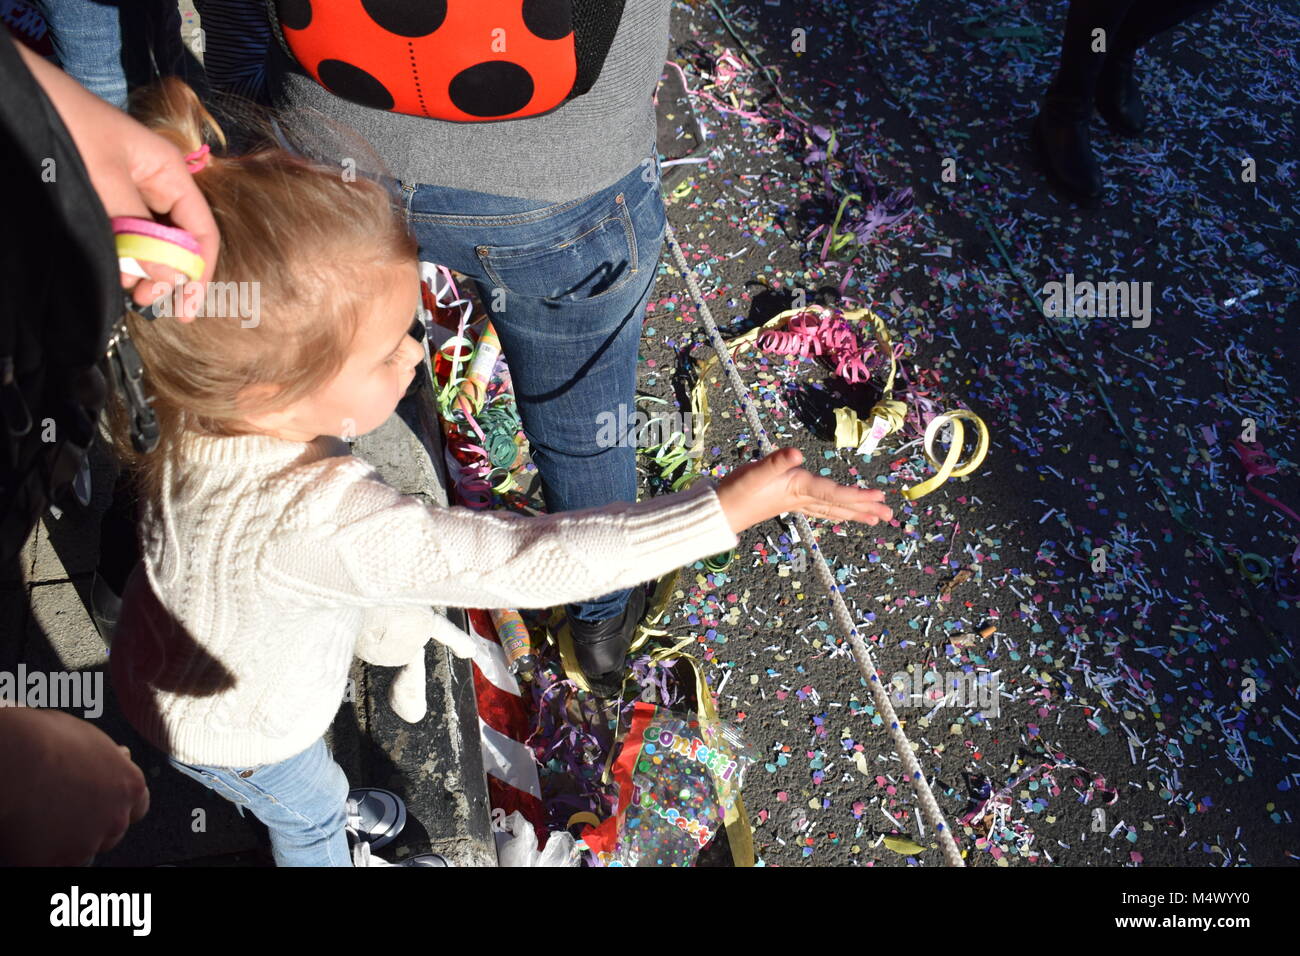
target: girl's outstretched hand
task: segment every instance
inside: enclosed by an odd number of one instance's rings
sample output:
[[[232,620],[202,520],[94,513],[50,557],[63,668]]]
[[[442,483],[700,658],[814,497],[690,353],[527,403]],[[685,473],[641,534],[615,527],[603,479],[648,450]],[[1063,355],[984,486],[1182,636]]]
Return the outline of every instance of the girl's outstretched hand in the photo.
[[[758,461],[747,464],[728,474],[717,486],[717,495],[736,535],[758,523],[786,512],[801,512],[809,516],[861,522],[872,525],[892,519],[893,511],[883,503],[884,491],[842,486],[827,478],[813,475],[802,467],[803,455],[797,448],[783,448]]]

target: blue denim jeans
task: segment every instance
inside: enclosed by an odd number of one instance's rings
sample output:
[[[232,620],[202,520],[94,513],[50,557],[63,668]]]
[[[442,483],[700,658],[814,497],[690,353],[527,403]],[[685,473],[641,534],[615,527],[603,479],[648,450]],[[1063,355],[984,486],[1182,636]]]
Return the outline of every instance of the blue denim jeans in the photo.
[[[236,805],[241,815],[246,807],[269,829],[275,865],[285,867],[352,866],[346,830],[346,804],[349,788],[344,771],[332,758],[322,739],[298,755],[277,763],[245,768],[227,768],[185,764],[169,756],[172,766]]]
[[[93,0],[36,0],[35,5],[44,17],[49,28],[51,43],[57,60],[62,69],[90,91],[116,107],[124,109],[127,103],[128,85],[122,59],[122,37],[117,3],[100,3]]]
[[[502,343],[524,429],[540,477],[548,511],[554,513],[636,500],[637,480],[633,442],[601,440],[601,423],[633,421],[638,349],[647,302],[651,296],[666,228],[657,151],[648,143],[645,160],[611,186],[594,194],[556,204],[420,184],[401,184],[409,223],[419,242],[422,259],[444,265],[472,278]],[[601,620],[622,614],[630,591],[624,589],[567,607],[572,615],[583,620]]]

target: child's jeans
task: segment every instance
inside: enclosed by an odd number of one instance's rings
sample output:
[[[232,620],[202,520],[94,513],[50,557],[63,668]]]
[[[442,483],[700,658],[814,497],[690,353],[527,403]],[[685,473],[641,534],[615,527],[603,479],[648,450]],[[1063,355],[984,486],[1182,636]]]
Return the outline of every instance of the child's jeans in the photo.
[[[346,804],[349,788],[344,771],[331,757],[322,738],[302,753],[277,763],[248,768],[227,768],[189,765],[169,757],[169,762],[180,771],[235,804],[241,814],[246,807],[269,829],[276,866],[352,866],[346,831]]]
[[[553,513],[637,500],[636,450],[630,441],[609,441],[611,430],[625,432],[634,425],[638,348],[663,244],[666,222],[657,151],[648,143],[644,161],[608,188],[585,197],[554,204],[415,183],[402,183],[407,218],[420,246],[421,257],[472,277],[501,342],[531,454],[541,477],[548,511]],[[577,619],[593,621],[622,615],[630,591],[625,589],[568,607]]]

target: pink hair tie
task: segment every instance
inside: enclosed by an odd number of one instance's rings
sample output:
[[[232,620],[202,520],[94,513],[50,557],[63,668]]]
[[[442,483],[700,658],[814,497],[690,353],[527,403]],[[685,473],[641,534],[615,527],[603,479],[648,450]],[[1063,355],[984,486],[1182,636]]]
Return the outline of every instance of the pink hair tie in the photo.
[[[149,237],[172,243],[196,255],[200,253],[199,242],[188,232],[179,228],[167,226],[152,220],[133,217],[113,217],[110,221],[114,235],[131,234]]]
[[[189,173],[194,174],[206,167],[210,159],[210,148],[207,143],[185,156],[185,160]]]

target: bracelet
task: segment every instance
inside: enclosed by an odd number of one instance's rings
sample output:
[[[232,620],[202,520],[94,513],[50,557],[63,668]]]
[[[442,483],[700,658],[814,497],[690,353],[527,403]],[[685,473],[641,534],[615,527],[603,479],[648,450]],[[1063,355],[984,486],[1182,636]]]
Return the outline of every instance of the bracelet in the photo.
[[[196,255],[200,254],[201,250],[199,244],[192,234],[183,229],[164,225],[153,220],[134,217],[113,217],[110,222],[114,235],[131,234],[149,237],[172,243]]]
[[[184,274],[192,281],[199,279],[203,275],[206,263],[201,256],[167,239],[163,239],[132,233],[120,233],[115,236],[116,251],[119,258],[126,257],[154,262],[169,266]]]

